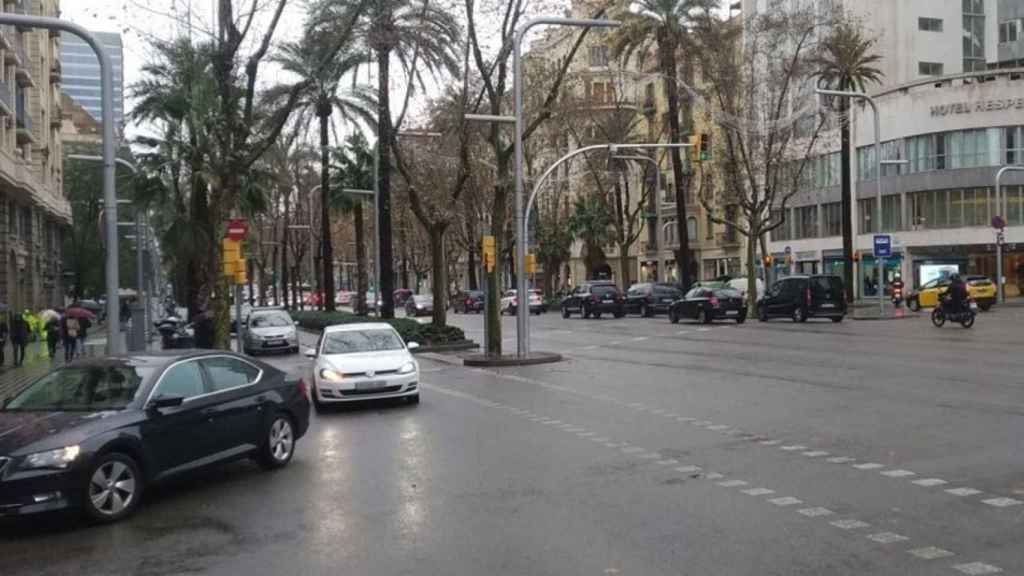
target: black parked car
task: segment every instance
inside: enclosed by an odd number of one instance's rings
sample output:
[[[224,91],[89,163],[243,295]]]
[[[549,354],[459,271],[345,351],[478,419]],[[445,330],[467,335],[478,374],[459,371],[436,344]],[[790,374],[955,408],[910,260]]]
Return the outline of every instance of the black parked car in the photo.
[[[406,300],[405,309],[407,317],[417,317],[433,314],[433,302],[432,295],[413,295]]]
[[[671,284],[655,283],[637,283],[628,289],[625,296],[625,308],[627,313],[640,315],[644,317],[650,317],[656,314],[667,312],[673,302],[682,298],[683,294],[679,288]]]
[[[592,281],[577,287],[570,295],[563,299],[560,305],[563,318],[569,318],[572,313],[579,313],[584,318],[594,317],[599,318],[604,313],[613,314],[617,319],[625,316],[625,304],[623,294],[614,283],[607,281]]]
[[[826,317],[837,323],[842,321],[848,311],[842,279],[834,275],[815,275],[813,276],[790,276],[779,280],[772,285],[758,305],[759,320],[764,321],[773,317],[789,317],[795,322],[803,322],[812,317]]]
[[[454,313],[484,312],[486,300],[484,291],[478,290],[469,290],[460,292],[456,297],[452,299],[452,309]]]
[[[117,521],[136,509],[149,485],[197,468],[238,458],[255,457],[266,469],[287,466],[294,453],[296,442],[308,429],[310,406],[306,383],[259,361],[230,353],[190,351],[107,357],[76,362],[43,376],[0,408],[0,518],[68,508],[81,509],[89,519],[101,522]]]
[[[674,302],[668,310],[669,319],[673,323],[678,323],[680,319],[692,319],[702,323],[710,323],[716,319],[727,319],[734,320],[740,325],[746,320],[746,308],[743,295],[739,291],[726,287],[718,288],[696,287],[688,292],[685,297]]]

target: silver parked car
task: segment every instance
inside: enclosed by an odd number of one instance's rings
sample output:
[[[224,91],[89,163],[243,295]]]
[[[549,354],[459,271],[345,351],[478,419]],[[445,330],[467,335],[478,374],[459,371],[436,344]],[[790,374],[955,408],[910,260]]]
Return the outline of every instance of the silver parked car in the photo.
[[[248,318],[248,324],[244,330],[243,347],[246,354],[255,354],[274,351],[286,351],[292,353],[298,353],[298,342],[296,325],[287,312],[278,310],[268,310],[264,311],[253,311]]]

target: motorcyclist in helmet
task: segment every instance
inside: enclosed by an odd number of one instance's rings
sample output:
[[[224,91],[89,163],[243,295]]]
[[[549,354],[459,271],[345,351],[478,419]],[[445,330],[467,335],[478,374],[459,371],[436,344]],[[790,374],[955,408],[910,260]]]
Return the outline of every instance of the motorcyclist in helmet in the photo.
[[[959,274],[956,273],[951,276],[951,282],[948,289],[948,294],[950,298],[950,312],[957,314],[963,311],[965,303],[968,297],[968,293],[966,285]]]

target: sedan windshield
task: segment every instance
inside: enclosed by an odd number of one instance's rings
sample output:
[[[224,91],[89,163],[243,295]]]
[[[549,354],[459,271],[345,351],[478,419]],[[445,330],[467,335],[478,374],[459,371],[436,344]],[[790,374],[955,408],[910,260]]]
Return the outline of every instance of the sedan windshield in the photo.
[[[250,323],[253,328],[276,327],[285,327],[294,325],[291,319],[287,314],[264,314],[260,315],[255,315],[251,318]]]
[[[392,329],[369,329],[367,330],[349,330],[330,333],[326,335],[323,346],[322,355],[358,353],[395,350],[400,350],[404,348],[402,340]]]
[[[120,366],[90,366],[61,368],[43,377],[17,396],[7,405],[6,410],[40,411],[94,411],[122,409],[133,400],[143,380],[152,373],[152,369],[144,367]]]

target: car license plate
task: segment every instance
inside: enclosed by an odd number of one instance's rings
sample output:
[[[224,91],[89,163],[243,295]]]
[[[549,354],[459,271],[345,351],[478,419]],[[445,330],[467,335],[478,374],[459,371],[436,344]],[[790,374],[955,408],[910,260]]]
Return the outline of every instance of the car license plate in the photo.
[[[377,381],[371,381],[357,382],[355,385],[356,390],[372,390],[379,389],[385,387],[385,381],[375,380]]]
[[[286,344],[286,340],[271,340],[266,343],[269,346],[282,346]]]
[[[612,301],[613,299],[614,298],[610,296],[606,296],[602,298],[604,299],[602,300],[607,301]]]
[[[973,312],[974,311],[978,310],[978,306],[976,302],[971,302],[970,304],[970,308]]]
[[[833,309],[835,308],[835,304],[831,303],[825,303],[821,304],[821,309]]]
[[[727,316],[733,316],[738,315],[739,311],[737,310],[727,310],[726,313]]]
[[[668,298],[660,300],[663,303],[671,303],[672,301],[672,299]]]

